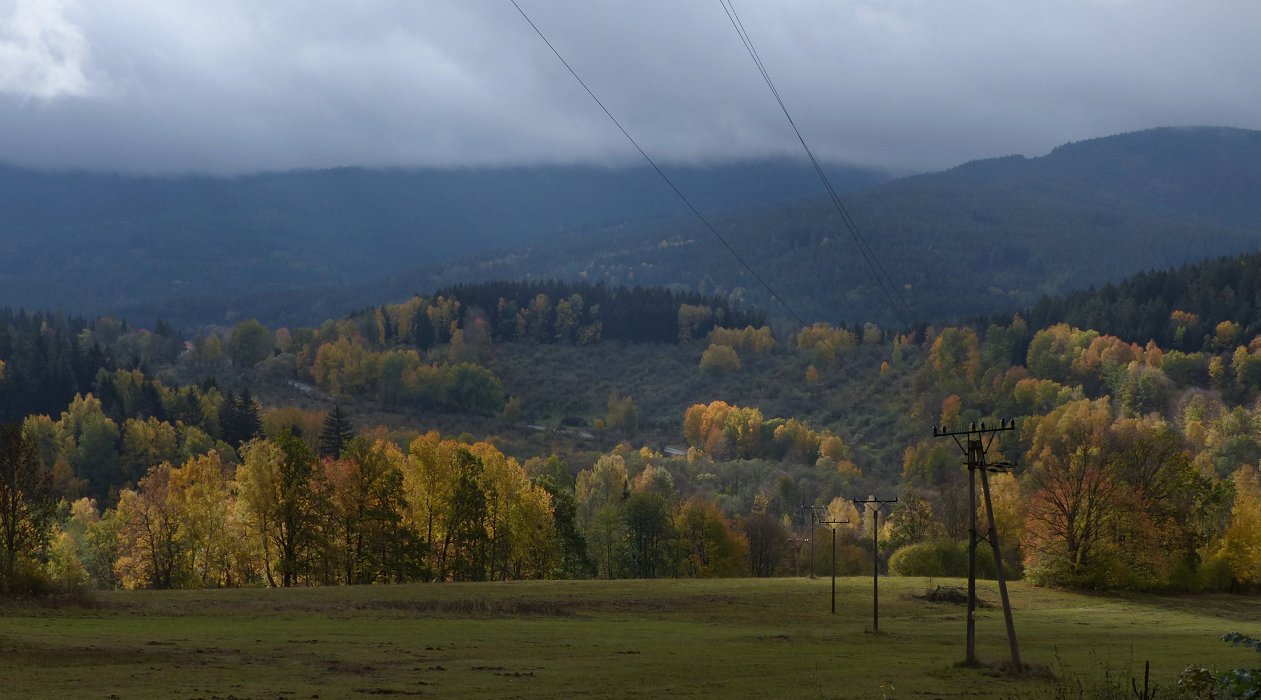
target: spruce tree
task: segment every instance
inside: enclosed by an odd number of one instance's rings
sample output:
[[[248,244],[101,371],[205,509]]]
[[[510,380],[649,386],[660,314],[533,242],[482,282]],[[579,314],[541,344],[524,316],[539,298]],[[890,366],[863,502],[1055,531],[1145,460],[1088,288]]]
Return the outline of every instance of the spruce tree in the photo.
[[[249,388],[244,388],[238,399],[237,412],[238,426],[241,431],[241,442],[245,442],[262,435],[263,430],[260,405],[252,398]]]
[[[341,409],[339,404],[335,404],[334,409],[327,414],[320,437],[319,452],[321,457],[340,458],[342,451],[355,435],[354,429],[348,415]]]
[[[234,447],[239,446],[239,420],[237,416],[237,403],[234,393],[229,390],[223,397],[218,413],[219,437],[226,443]]]
[[[259,405],[253,399],[248,389],[243,389],[239,397],[234,397],[231,391],[227,393],[220,411],[220,424],[222,439],[230,445],[236,447],[262,434],[262,424]]]

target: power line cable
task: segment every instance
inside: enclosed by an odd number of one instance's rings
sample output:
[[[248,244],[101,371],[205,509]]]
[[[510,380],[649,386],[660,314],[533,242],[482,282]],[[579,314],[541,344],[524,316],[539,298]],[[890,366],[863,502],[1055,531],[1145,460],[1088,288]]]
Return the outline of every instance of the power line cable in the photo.
[[[734,5],[734,0],[719,0],[721,5],[766,84],[801,144],[843,222],[850,233],[882,292],[893,302],[893,310],[906,323],[909,317],[911,327],[921,325],[918,315],[902,295],[853,220],[797,126],[749,35]],[[945,378],[929,358],[925,363],[939,383]]]
[[[894,311],[907,320],[904,309],[913,321],[917,315],[897,290],[896,285],[880,263],[833,187],[829,179],[798,128],[753,43],[731,0],[719,0],[723,8],[762,77],[801,144],[843,222],[858,246],[860,252],[884,294],[893,302]]]
[[[690,201],[616,118],[597,96],[521,7],[516,0],[509,0],[525,20],[579,84],[676,195],[706,228],[727,250],[739,263],[767,292],[780,305],[805,329],[815,336],[817,340],[831,349],[827,341],[814,332],[806,322],[749,264]]]
[[[764,81],[798,139],[812,166],[825,188],[833,205],[857,246],[861,255],[869,268],[882,292],[890,301],[895,312],[909,325],[918,324],[918,318],[914,310],[898,290],[897,286],[880,262],[841,200],[818,160],[809,146],[788,109],[752,41],[734,5],[734,0],[719,0],[720,4],[753,61]]]

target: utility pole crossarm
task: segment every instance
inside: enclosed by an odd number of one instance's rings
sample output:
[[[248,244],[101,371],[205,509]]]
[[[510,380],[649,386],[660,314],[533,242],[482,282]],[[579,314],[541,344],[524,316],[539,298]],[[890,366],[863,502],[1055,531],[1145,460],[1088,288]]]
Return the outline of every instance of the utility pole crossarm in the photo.
[[[992,424],[987,426],[985,421],[971,423],[967,429],[959,430],[954,430],[941,426],[932,426],[932,433],[934,437],[952,437],[956,443],[965,454],[969,453],[969,448],[963,444],[959,437],[966,437],[969,441],[986,439],[983,452],[987,452],[997,434],[1015,429],[1015,419],[1000,418],[997,427]]]

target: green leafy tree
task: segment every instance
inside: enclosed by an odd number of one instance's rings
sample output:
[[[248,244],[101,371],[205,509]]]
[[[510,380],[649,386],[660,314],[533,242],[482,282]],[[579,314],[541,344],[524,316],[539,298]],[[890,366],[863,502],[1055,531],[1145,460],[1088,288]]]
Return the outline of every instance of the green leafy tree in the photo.
[[[891,552],[907,545],[917,543],[943,534],[942,527],[935,515],[930,501],[917,493],[904,494],[886,522],[885,547]]]
[[[626,527],[623,505],[629,493],[629,481],[624,458],[619,455],[602,455],[591,468],[581,471],[576,478],[575,487],[579,516],[588,546],[589,553],[598,575],[608,578],[614,578],[622,575],[624,558],[626,551]]]
[[[784,555],[787,539],[787,534],[782,523],[772,515],[764,510],[759,511],[755,506],[755,511],[745,518],[743,525],[744,534],[748,543],[749,569],[750,574],[756,577],[772,577]]]
[[[87,480],[90,493],[103,498],[110,486],[118,485],[119,467],[117,446],[120,435],[118,425],[103,412],[101,402],[90,394],[85,396],[76,395],[58,422],[58,432],[63,441],[60,450],[70,457],[70,463],[76,475]]]
[[[228,345],[228,353],[235,367],[240,370],[249,369],[271,356],[274,348],[274,341],[270,330],[257,320],[251,319],[238,323],[233,327]]]
[[[495,415],[501,411],[506,400],[500,380],[489,370],[479,365],[468,363],[462,363],[449,368],[444,403],[449,409],[483,415]]]
[[[624,507],[624,515],[628,540],[632,575],[639,578],[654,578],[663,571],[665,558],[664,546],[670,535],[667,503],[665,498],[654,493],[643,491],[636,491],[626,501]]]
[[[536,483],[550,494],[553,506],[553,521],[560,547],[560,575],[569,578],[583,578],[591,575],[591,565],[587,556],[587,543],[582,534],[578,522],[576,497],[572,489],[562,486],[552,476],[545,475],[537,479]]]
[[[980,372],[980,355],[979,340],[975,331],[970,328],[949,327],[945,329],[934,339],[929,356],[929,362],[936,372],[940,383],[948,390],[960,392],[975,384]]]
[[[0,425],[0,545],[3,549],[0,564],[0,590],[10,595],[20,591],[29,583],[21,574],[25,567],[32,567],[38,554],[46,544],[50,533],[48,527],[54,511],[50,474],[42,466],[33,444],[23,436],[21,426],[16,424]]]
[[[289,432],[284,432],[274,440],[254,440],[243,447],[243,461],[236,472],[236,489],[243,503],[247,519],[264,553],[265,574],[270,585],[276,585],[273,569],[280,574],[280,586],[293,586],[305,572],[317,533],[314,521],[316,510],[311,478],[316,460],[307,444]]]
[[[461,449],[457,453],[456,480],[447,521],[444,528],[446,536],[442,544],[444,554],[441,560],[442,569],[455,581],[468,580],[486,580],[488,570],[490,535],[487,530],[487,498],[479,483],[483,469],[481,461],[469,451]]]

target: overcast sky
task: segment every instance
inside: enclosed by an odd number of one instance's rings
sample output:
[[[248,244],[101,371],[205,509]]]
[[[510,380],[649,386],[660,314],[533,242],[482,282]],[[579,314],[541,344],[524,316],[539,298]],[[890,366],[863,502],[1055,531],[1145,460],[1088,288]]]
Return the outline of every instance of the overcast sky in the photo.
[[[47,167],[149,172],[235,172],[346,165],[381,166],[636,162],[638,155],[506,0],[0,0],[0,161]],[[903,170],[933,170],[977,158],[1019,153],[1034,157],[1063,142],[1164,125],[1222,125],[1261,129],[1261,1],[1240,0],[734,0],[746,27],[808,142],[823,158]],[[798,145],[717,0],[517,0],[557,48],[652,156],[663,162],[710,162],[800,153]]]

